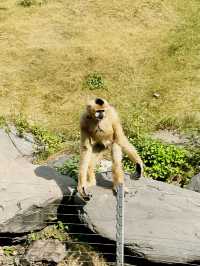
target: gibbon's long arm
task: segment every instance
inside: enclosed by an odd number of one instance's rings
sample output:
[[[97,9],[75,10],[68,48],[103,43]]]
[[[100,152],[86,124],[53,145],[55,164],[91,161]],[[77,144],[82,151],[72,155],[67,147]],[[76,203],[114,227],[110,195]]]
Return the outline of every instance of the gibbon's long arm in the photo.
[[[119,144],[124,152],[127,154],[131,161],[132,160],[135,164],[136,162],[136,171],[139,173],[140,177],[143,173],[143,164],[141,159],[139,155],[133,145],[131,145],[124,133],[120,122],[119,121],[115,121],[117,122],[113,123],[114,134],[115,142]]]

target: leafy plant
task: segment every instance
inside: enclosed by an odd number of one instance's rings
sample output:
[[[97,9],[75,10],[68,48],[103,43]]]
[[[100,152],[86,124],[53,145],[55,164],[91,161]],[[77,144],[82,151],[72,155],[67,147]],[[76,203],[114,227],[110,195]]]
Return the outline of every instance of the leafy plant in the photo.
[[[102,77],[99,73],[91,73],[93,74],[89,74],[86,78],[85,83],[86,83],[86,87],[87,87],[91,90],[99,89],[103,89],[105,86],[104,81]]]
[[[185,184],[187,178],[190,177],[193,172],[193,168],[190,162],[190,156],[188,152],[184,149],[179,147],[173,146],[175,145],[164,144],[157,140],[155,140],[149,137],[145,137],[131,138],[130,136],[129,140],[136,147],[142,158],[145,165],[145,169],[146,175],[153,178],[153,179],[170,182],[176,179],[179,179],[181,184]],[[126,155],[123,160],[124,166],[127,171],[134,171],[134,167]]]
[[[19,2],[19,6],[20,5],[24,7],[29,7],[37,3],[36,2],[35,0],[22,0]]]
[[[46,0],[20,0],[18,4],[24,7],[30,7],[34,5],[41,5],[46,3],[48,1]]]
[[[39,126],[32,126],[30,129],[31,133],[34,135],[36,142],[43,148],[39,150],[40,159],[44,159],[48,157],[50,155],[59,150],[63,147],[64,137],[62,136],[49,131],[46,129]]]
[[[17,130],[17,133],[19,137],[23,137],[25,133],[31,133],[34,137],[35,141],[38,145],[38,149],[36,150],[37,160],[38,161],[47,159],[48,157],[49,156],[63,148],[63,143],[65,142],[65,138],[64,135],[51,132],[44,128],[40,126],[36,125],[30,125],[27,120],[24,116],[20,114],[14,119],[14,124]]]
[[[172,117],[168,116],[163,118],[157,123],[156,128],[158,130],[160,129],[165,130],[163,129],[173,130],[180,129],[181,125],[180,119],[176,118],[178,117]]]
[[[61,241],[65,241],[68,237],[67,230],[68,232],[68,227],[64,225],[62,221],[58,221],[57,224],[56,224],[49,226],[45,227],[42,231],[36,232],[32,232],[28,235],[27,239],[28,243],[31,243],[33,241],[47,239],[57,239]]]
[[[0,116],[0,128],[3,128],[7,126],[6,120],[4,116]]]
[[[30,131],[30,126],[26,118],[21,114],[17,116],[14,120],[15,126],[17,130],[17,131],[19,137],[23,137],[23,136],[26,131]]]
[[[16,251],[15,247],[11,246],[4,246],[3,249],[4,255],[9,256],[15,255],[14,254]]]
[[[74,156],[72,157],[63,164],[63,166],[57,168],[57,169],[60,173],[64,175],[68,175],[74,179],[77,180],[78,178],[78,172],[79,162],[79,158],[78,156]]]

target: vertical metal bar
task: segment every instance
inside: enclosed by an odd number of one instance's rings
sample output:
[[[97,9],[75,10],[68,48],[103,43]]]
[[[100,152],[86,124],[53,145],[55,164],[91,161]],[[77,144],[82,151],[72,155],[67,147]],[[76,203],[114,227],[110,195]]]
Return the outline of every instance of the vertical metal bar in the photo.
[[[119,184],[117,188],[117,199],[116,218],[116,265],[119,266],[123,266],[124,264],[124,189],[123,184]]]

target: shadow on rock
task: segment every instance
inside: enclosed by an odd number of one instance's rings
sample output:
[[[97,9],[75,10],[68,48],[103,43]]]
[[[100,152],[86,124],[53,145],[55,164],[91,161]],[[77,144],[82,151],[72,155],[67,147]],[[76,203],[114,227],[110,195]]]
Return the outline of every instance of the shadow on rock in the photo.
[[[38,166],[35,170],[36,177],[37,176],[43,178],[50,181],[50,180],[54,180],[61,190],[64,196],[71,194],[72,194],[73,190],[76,186],[76,184],[75,180],[74,180],[68,176],[61,175],[52,168],[49,166]]]

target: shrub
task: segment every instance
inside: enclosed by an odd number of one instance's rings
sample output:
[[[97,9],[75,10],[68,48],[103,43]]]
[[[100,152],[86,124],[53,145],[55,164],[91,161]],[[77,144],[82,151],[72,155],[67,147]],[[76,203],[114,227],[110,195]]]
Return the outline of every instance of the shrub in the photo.
[[[16,129],[17,129],[17,133],[19,137],[23,137],[24,133],[28,130],[29,130],[29,126],[30,127],[28,122],[24,116],[20,114],[20,115],[17,116],[14,121]]]
[[[90,75],[86,76],[85,81],[86,84],[85,84],[87,88],[89,88],[91,90],[99,89],[103,89],[105,85],[104,82],[103,78],[102,77],[99,73],[91,73],[93,74],[88,74]]]
[[[149,137],[145,137],[131,138],[130,136],[129,140],[137,149],[142,158],[145,165],[145,171],[146,175],[154,179],[163,181],[170,182],[176,178],[181,178],[180,184],[185,184],[186,180],[192,173],[192,166],[190,163],[190,158],[189,154],[185,149],[168,144],[164,144],[157,140],[155,140]],[[134,171],[134,167],[126,155],[123,160],[124,166],[127,171]]]
[[[53,132],[51,132],[44,128],[40,126],[36,125],[30,125],[27,120],[24,116],[20,114],[14,120],[14,124],[17,130],[17,133],[19,137],[23,137],[25,133],[31,133],[34,137],[35,142],[38,144],[39,150],[36,151],[37,158],[35,159],[38,161],[47,159],[48,157],[49,156],[58,151],[63,147],[63,142],[64,144],[65,138],[61,134],[57,134]]]
[[[21,0],[17,3],[20,5],[24,7],[30,7],[34,5],[41,5],[46,3],[48,1],[46,0]]]
[[[57,172],[58,170],[61,174],[65,175],[69,175],[72,178],[77,181],[78,179],[78,175],[79,161],[79,157],[74,155],[74,156],[67,160],[61,167],[57,167]]]
[[[35,0],[22,0],[19,2],[19,6],[20,5],[24,7],[29,7],[37,3],[36,2]]]
[[[38,126],[33,126],[30,128],[30,132],[34,135],[36,142],[43,148],[39,151],[38,155],[38,159],[45,159],[50,155],[60,150],[63,146],[64,139],[63,136],[59,135],[49,131],[48,130]]]

